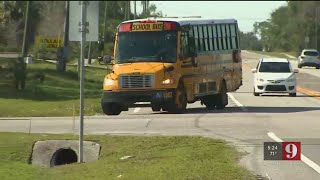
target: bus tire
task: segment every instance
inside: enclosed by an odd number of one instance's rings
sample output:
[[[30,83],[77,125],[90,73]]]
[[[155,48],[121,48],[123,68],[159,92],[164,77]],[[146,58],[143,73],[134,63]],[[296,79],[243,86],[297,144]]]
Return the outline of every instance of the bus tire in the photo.
[[[176,90],[176,91],[173,102],[170,103],[168,108],[168,112],[171,113],[182,113],[186,110],[187,104],[187,96],[184,87],[182,83],[181,82]]]
[[[153,112],[161,111],[161,107],[160,104],[155,104],[151,103],[151,108]]]
[[[219,109],[224,109],[228,104],[228,100],[227,89],[225,81],[222,81],[221,85],[220,86],[219,93],[217,97],[217,103],[216,108]]]
[[[207,110],[214,110],[214,107],[215,109],[217,102],[216,104],[217,99],[217,96],[215,95],[211,95],[209,96],[205,96],[204,100],[205,99],[204,105],[205,105]]]
[[[102,103],[102,108],[103,112],[107,115],[119,115],[121,113],[121,109],[119,104],[113,103]]]

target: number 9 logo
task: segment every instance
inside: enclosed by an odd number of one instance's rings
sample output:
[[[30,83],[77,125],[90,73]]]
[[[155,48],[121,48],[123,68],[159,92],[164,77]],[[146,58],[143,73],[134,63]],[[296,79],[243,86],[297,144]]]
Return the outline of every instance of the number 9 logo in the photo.
[[[297,154],[297,150],[298,150],[296,145],[294,144],[288,144],[285,146],[286,156],[289,160],[290,159],[294,158]]]
[[[283,142],[282,145],[282,159],[285,160],[301,160],[301,143],[299,142]]]

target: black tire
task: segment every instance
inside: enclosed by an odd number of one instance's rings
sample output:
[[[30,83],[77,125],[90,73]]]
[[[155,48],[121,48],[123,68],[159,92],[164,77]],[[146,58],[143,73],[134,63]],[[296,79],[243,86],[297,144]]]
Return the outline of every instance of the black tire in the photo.
[[[225,81],[223,81],[220,87],[219,93],[217,97],[217,101],[216,108],[219,109],[224,109],[228,104],[228,100],[227,89]]]
[[[320,68],[320,64],[319,66],[316,66],[316,69],[319,69]]]
[[[177,89],[175,94],[174,99],[171,103],[168,104],[168,110],[166,110],[170,113],[175,113],[177,114],[182,113],[186,110],[187,104],[187,98],[185,90],[183,84],[180,83]]]
[[[161,106],[159,104],[155,104],[151,103],[151,108],[153,112],[161,111]]]
[[[254,93],[253,91],[254,96],[260,96],[260,93],[256,93],[255,91],[255,87],[254,89]]]
[[[103,112],[107,115],[119,115],[121,113],[121,109],[120,105],[113,103],[102,103],[102,108]]]
[[[214,110],[216,106],[217,102],[216,103],[217,99],[217,96],[215,95],[208,95],[210,96],[205,96],[204,98],[204,102],[203,102],[206,107],[207,110]]]
[[[289,93],[289,96],[292,97],[296,97],[296,93]]]
[[[168,111],[169,110],[168,105],[169,104],[166,104],[162,106],[162,110],[164,111]]]
[[[298,67],[299,69],[303,67],[302,66],[301,64],[298,64]]]

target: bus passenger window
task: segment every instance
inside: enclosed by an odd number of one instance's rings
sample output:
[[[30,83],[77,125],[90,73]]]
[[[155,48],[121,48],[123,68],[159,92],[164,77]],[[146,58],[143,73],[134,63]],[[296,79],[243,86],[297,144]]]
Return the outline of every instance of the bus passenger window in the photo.
[[[208,25],[208,35],[209,47],[209,51],[213,51],[214,50],[213,47],[213,42],[212,44],[213,40],[212,31],[212,26],[210,25]]]
[[[218,44],[218,38],[216,25],[212,25],[212,27],[213,39],[212,39],[214,47],[214,50],[218,50],[219,49]]]
[[[185,32],[183,32],[181,36],[181,51],[182,59],[186,59],[184,58],[188,57],[189,53],[188,36],[186,32]]]
[[[227,49],[226,38],[225,25],[221,25],[222,35],[223,50],[226,50]]]
[[[204,43],[203,39],[204,41],[203,27],[204,26],[200,25],[198,26],[199,34],[199,41],[200,39],[199,43],[200,47],[200,52],[203,52],[204,50]]]
[[[218,44],[219,50],[223,50],[222,43],[221,28],[220,27],[222,26],[218,25],[217,26],[218,41]]]
[[[207,25],[203,25],[204,35],[204,47],[205,47],[204,51],[209,51],[209,47],[208,38],[209,40]]]
[[[230,26],[228,23],[226,26],[226,37],[228,49],[232,49],[231,45],[231,41],[230,38],[231,40],[230,36],[231,38],[230,31]]]
[[[231,41],[232,49],[236,49],[237,48],[237,44],[236,37],[237,39],[236,34],[236,29],[234,24],[232,24],[230,25],[231,37]]]
[[[193,26],[194,33],[195,43],[195,47],[196,51],[200,51],[199,40],[198,42],[199,39],[198,28],[195,24],[195,26]]]

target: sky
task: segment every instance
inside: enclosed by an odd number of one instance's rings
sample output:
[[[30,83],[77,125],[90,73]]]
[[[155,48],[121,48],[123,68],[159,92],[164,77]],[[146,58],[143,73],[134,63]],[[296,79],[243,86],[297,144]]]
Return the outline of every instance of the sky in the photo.
[[[204,18],[222,19],[227,18],[232,18],[238,20],[239,29],[244,32],[253,31],[253,26],[254,22],[259,22],[267,20],[272,12],[276,9],[281,6],[286,5],[286,1],[150,1],[150,4],[154,4],[157,6],[157,10],[161,10],[164,15],[177,17],[190,16],[200,16]],[[141,6],[139,1],[137,1],[137,13],[141,12]]]

